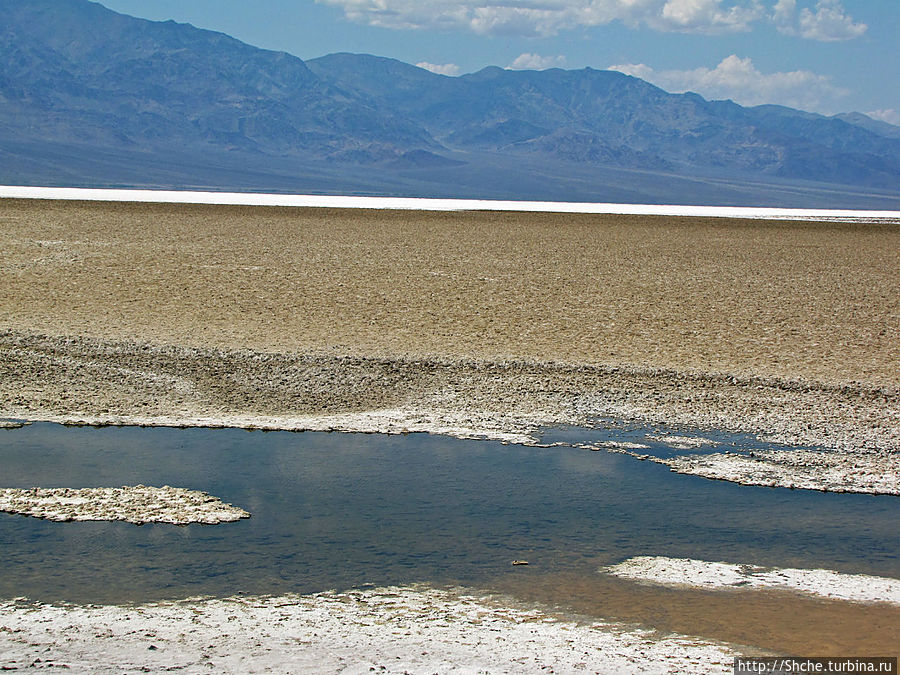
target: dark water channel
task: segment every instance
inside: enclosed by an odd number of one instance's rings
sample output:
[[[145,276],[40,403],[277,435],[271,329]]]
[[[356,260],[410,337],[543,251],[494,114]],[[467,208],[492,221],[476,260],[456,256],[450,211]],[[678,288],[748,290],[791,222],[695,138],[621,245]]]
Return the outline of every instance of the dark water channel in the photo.
[[[530,573],[592,576],[597,567],[638,555],[660,555],[781,566],[819,568],[900,577],[900,499],[887,496],[847,495],[750,487],[671,473],[667,468],[626,456],[561,447],[530,448],[417,434],[402,436],[153,428],[70,428],[47,423],[0,432],[0,487],[80,487],[166,484],[205,491],[252,512],[250,520],[214,526],[135,525],[109,522],[59,523],[0,513],[0,598],[23,596],[43,601],[114,602],[249,593],[313,592],[361,585],[421,582],[484,584],[512,572],[511,560],[527,559]],[[602,440],[625,431],[550,430],[547,439]]]

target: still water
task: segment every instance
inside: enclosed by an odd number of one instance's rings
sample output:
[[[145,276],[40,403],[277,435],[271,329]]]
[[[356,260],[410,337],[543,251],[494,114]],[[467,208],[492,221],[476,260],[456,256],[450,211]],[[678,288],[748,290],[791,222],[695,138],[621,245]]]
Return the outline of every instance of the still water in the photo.
[[[369,584],[415,583],[486,585],[511,572],[512,559],[529,560],[528,574],[595,576],[597,567],[638,555],[663,555],[900,577],[900,499],[888,496],[850,495],[741,486],[671,473],[666,467],[620,455],[564,447],[531,448],[418,434],[399,436],[125,427],[69,428],[49,423],[0,432],[0,487],[80,487],[165,484],[206,491],[253,513],[249,520],[213,526],[136,525],[109,522],[59,523],[0,513],[0,598],[23,596],[42,601],[105,602],[138,601],[206,595],[306,593]],[[647,429],[553,429],[546,432],[546,440],[639,439]],[[739,445],[748,439],[720,436]]]

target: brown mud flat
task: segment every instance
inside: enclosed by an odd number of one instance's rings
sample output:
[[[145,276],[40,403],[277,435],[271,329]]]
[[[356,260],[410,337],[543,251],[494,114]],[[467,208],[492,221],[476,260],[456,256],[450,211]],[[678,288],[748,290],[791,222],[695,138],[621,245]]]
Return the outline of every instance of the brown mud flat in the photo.
[[[823,223],[675,217],[485,212],[430,212],[35,201],[0,199],[0,327],[40,334],[71,335],[196,347],[294,353],[333,349],[341,354],[532,361],[650,368],[896,388],[900,385],[900,225]]]

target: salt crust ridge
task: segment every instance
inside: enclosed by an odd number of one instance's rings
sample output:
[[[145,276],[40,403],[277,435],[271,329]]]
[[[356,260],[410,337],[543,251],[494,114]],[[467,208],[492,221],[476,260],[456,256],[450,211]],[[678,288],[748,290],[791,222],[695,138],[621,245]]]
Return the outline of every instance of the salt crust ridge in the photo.
[[[618,673],[730,673],[734,647],[676,634],[664,635],[615,623],[580,622],[534,607],[517,605],[458,589],[444,590],[420,585],[275,597],[235,597],[224,599],[196,599],[129,606],[99,606],[47,605],[20,599],[0,604],[0,668],[66,667],[75,672],[109,673],[184,669],[189,672],[364,673],[486,673],[583,672]]]
[[[231,522],[250,517],[248,512],[223,502],[207,493],[169,486],[155,487],[138,485],[115,488],[62,488],[0,489],[0,511],[61,522],[78,521],[123,521],[136,524],[159,523],[186,525],[191,523],[212,524]]]
[[[642,556],[630,559],[618,564],[601,568],[601,572],[624,578],[670,586],[685,586],[715,590],[768,589],[788,590],[824,598],[863,603],[884,603],[900,606],[900,580],[876,576],[846,574],[824,569],[765,568],[752,565],[650,556]]]

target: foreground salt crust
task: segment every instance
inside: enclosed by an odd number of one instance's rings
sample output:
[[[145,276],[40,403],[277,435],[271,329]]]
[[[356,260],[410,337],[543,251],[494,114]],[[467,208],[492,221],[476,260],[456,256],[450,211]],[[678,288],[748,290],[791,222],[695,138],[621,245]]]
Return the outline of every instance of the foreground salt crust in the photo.
[[[663,673],[731,672],[733,653],[727,646],[680,635],[660,636],[649,631],[608,623],[578,623],[535,607],[510,606],[490,597],[470,595],[463,591],[416,586],[333,592],[302,596],[196,599],[131,606],[54,606],[20,600],[0,603],[0,668],[65,667],[80,672],[157,671],[183,669],[193,672],[417,673],[488,672],[519,673],[542,672]]]
[[[794,591],[825,598],[865,603],[886,603],[900,606],[900,580],[875,576],[845,574],[822,569],[765,568],[751,565],[649,556],[642,556],[629,559],[616,565],[605,567],[599,571],[620,577],[670,586],[688,586],[707,589],[778,589]]]
[[[250,517],[249,513],[203,492],[168,486],[156,487],[137,485],[118,488],[58,488],[0,489],[0,511],[63,522],[72,521],[122,521],[138,524],[155,522],[182,525],[193,523],[208,524],[231,522]]]

